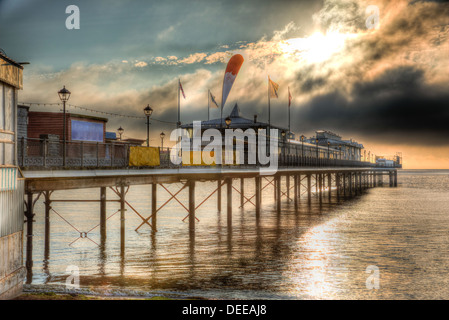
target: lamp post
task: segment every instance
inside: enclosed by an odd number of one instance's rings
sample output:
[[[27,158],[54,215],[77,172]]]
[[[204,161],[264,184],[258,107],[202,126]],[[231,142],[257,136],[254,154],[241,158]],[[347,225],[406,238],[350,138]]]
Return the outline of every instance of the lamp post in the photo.
[[[330,159],[330,142],[329,141],[327,142],[328,148],[328,159]]]
[[[302,146],[302,150],[301,155],[302,153],[302,159],[304,156],[304,142],[305,136],[303,135],[302,134],[300,138],[301,140]]]
[[[318,145],[319,141],[320,140],[316,139],[316,157],[318,160]]]
[[[286,134],[285,130],[283,130],[281,131],[282,141],[282,159],[284,159],[286,154]]]
[[[69,99],[71,94],[71,92],[63,86],[63,89],[59,90],[58,93],[60,99],[63,103],[63,166],[66,166],[66,103]]]
[[[121,142],[122,138],[122,134],[124,133],[124,129],[120,126],[117,130],[118,133],[120,138],[119,139]]]
[[[342,147],[340,144],[339,147],[340,160],[342,160],[342,154],[341,149],[342,151]]]
[[[163,132],[160,133],[161,143],[161,148],[163,151],[163,144],[165,136],[165,133]]]
[[[146,108],[143,110],[147,120],[146,122],[147,126],[147,147],[149,147],[149,127],[150,123],[149,120],[153,112],[153,110],[148,104]]]

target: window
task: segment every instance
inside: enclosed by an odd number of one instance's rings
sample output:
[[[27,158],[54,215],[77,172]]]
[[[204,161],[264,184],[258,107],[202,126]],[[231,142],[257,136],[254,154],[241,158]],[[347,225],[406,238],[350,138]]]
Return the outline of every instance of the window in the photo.
[[[15,165],[15,135],[14,136],[15,128],[15,89],[8,85],[4,84],[0,84],[0,165]]]

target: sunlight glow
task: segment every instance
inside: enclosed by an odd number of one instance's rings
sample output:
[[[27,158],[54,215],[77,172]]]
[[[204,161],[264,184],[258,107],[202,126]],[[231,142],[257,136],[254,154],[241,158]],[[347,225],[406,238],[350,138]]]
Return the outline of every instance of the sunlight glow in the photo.
[[[345,42],[348,38],[354,37],[354,35],[344,34],[335,31],[324,34],[320,32],[317,32],[308,37],[302,38],[294,38],[283,41],[280,45],[282,51],[287,57],[294,56],[301,57],[310,63],[316,63],[326,61],[334,54],[339,52],[344,48]]]

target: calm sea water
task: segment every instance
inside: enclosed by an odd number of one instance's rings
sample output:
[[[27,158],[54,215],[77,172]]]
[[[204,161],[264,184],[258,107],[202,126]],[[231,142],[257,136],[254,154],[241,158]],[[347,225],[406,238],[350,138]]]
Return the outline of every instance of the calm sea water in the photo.
[[[33,279],[31,285],[26,285],[27,290],[64,290],[68,265],[79,267],[81,291],[120,295],[158,295],[237,299],[449,299],[449,170],[405,170],[399,172],[399,188],[380,187],[367,190],[364,195],[346,200],[325,197],[321,204],[315,198],[310,206],[302,199],[298,211],[284,198],[282,214],[278,214],[274,209],[273,192],[268,186],[263,193],[263,209],[260,220],[256,222],[254,207],[248,203],[243,210],[239,209],[240,197],[235,191],[232,231],[227,229],[226,212],[217,213],[215,194],[197,211],[198,222],[194,239],[189,236],[187,220],[182,222],[187,213],[177,202],[171,202],[158,213],[158,233],[152,233],[147,225],[138,232],[133,231],[142,221],[131,209],[126,212],[126,250],[124,255],[120,255],[118,202],[108,203],[107,239],[104,249],[100,247],[99,227],[88,233],[88,238],[79,239],[79,233],[73,227],[81,231],[87,231],[99,224],[99,203],[54,203],[51,215],[51,250],[49,260],[44,258],[44,206],[40,200],[36,206]],[[149,216],[151,194],[150,186],[130,187],[127,198],[131,205],[144,216]],[[60,191],[53,194],[51,199],[99,199],[99,189],[89,189],[66,192]],[[369,290],[366,286],[367,266],[378,266],[380,274],[380,289]],[[216,183],[197,183],[197,205],[215,188]],[[159,206],[171,196],[158,186]],[[247,195],[253,195],[253,180],[248,180],[245,187]],[[187,205],[187,189],[178,197]],[[179,189],[179,185],[172,185],[168,187],[172,193]],[[108,199],[118,199],[112,191],[108,190]],[[227,205],[223,193],[223,209]],[[236,180],[235,187],[240,188]],[[74,226],[70,226],[61,217]]]

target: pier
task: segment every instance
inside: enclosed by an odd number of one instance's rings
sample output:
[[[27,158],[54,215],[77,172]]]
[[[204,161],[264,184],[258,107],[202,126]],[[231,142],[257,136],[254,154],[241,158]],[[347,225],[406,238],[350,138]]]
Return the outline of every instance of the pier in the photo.
[[[233,211],[237,209],[232,201],[234,193],[240,196],[239,208],[249,208],[255,211],[256,220],[260,218],[264,200],[261,196],[261,192],[268,189],[273,198],[267,201],[274,200],[276,212],[281,215],[283,206],[292,202],[297,210],[300,205],[310,205],[313,199],[320,202],[331,201],[332,196],[345,199],[360,195],[367,189],[382,185],[397,187],[397,168],[388,168],[363,166],[359,167],[312,167],[290,165],[281,167],[272,174],[261,174],[259,168],[209,167],[98,169],[86,170],[24,170],[26,202],[26,264],[29,282],[32,274],[33,258],[33,218],[35,214],[45,214],[44,253],[48,257],[50,253],[51,224],[50,213],[60,214],[52,209],[52,204],[59,202],[96,202],[100,204],[98,224],[102,246],[106,240],[107,228],[106,206],[112,202],[119,203],[120,227],[120,247],[123,255],[126,247],[126,216],[133,213],[140,217],[142,223],[134,230],[137,231],[146,225],[154,234],[158,232],[157,219],[169,202],[176,202],[185,214],[180,220],[187,221],[190,237],[195,238],[195,226],[198,221],[195,212],[207,201],[216,201],[217,211],[226,214],[227,228],[232,229]],[[151,193],[148,198],[151,202],[151,211],[147,213],[138,212],[126,198],[128,192],[132,192],[132,187],[138,185],[151,185]],[[53,200],[52,196],[55,191],[82,189],[91,187],[98,196],[98,200],[68,199]],[[213,182],[216,187],[203,199],[197,197],[195,191],[205,181]],[[39,200],[44,201],[45,213],[34,212],[34,204]],[[170,198],[158,207],[158,198],[162,193],[168,193]],[[80,238],[87,238],[90,231],[76,229]],[[115,197],[110,199],[106,198],[106,189],[112,190]],[[173,184],[179,185],[179,191],[171,192],[168,187]],[[184,199],[178,194],[187,189],[188,197]],[[244,190],[255,190],[250,194]],[[222,203],[223,194],[226,204]]]

